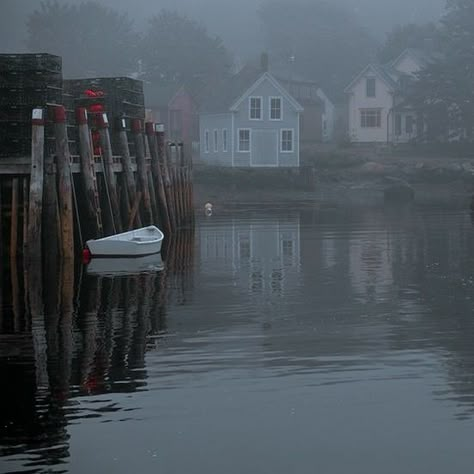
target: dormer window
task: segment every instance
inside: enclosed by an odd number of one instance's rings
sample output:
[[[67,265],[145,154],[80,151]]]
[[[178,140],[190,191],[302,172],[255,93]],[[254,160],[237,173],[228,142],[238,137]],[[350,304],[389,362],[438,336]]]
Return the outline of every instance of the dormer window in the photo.
[[[367,78],[366,79],[366,96],[369,97],[376,97],[376,81],[375,77],[369,77]]]
[[[262,98],[260,97],[250,97],[249,102],[249,118],[252,120],[261,120],[262,118]]]

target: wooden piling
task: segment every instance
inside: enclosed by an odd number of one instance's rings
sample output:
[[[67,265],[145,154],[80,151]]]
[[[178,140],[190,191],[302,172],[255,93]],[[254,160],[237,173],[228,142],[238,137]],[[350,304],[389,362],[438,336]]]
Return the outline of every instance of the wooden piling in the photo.
[[[141,200],[142,194],[140,190],[135,196],[135,201],[132,206],[130,213],[128,224],[128,230],[132,230],[133,228],[133,223],[136,219],[138,212]]]
[[[11,294],[11,305],[13,316],[13,328],[16,333],[21,331],[22,327],[21,321],[22,319],[22,314],[20,300],[20,287],[18,265],[18,258],[10,258],[10,272]]]
[[[27,233],[28,211],[29,189],[29,179],[26,175],[22,180],[22,199],[23,201],[22,205],[23,209],[22,210],[22,235],[23,245],[22,249],[24,255],[25,254],[26,238]]]
[[[96,238],[103,236],[103,231],[101,210],[98,192],[92,145],[88,123],[87,110],[81,107],[76,110],[76,119],[78,130],[81,171],[81,175],[84,189],[85,199],[84,205],[87,212],[88,218],[92,227],[92,237]]]
[[[174,143],[168,142],[167,146],[165,147],[166,153],[167,168],[168,172],[170,185],[169,189],[170,197],[171,215],[173,216],[173,220],[174,228],[177,229],[179,224],[178,211],[177,207],[176,192],[176,173],[175,175],[176,166],[174,152]]]
[[[34,109],[32,113],[32,156],[30,180],[29,210],[28,217],[27,237],[26,237],[28,256],[30,259],[34,258],[41,259],[41,243],[42,227],[41,223],[42,217],[43,193],[44,169],[44,109]]]
[[[147,177],[151,204],[153,219],[153,223],[162,227],[162,222],[161,222],[159,210],[156,197],[156,191],[153,176],[150,169],[147,173]]]
[[[18,220],[19,198],[19,178],[15,176],[12,180],[11,207],[11,214],[10,237],[10,260],[12,261],[17,258],[18,240]]]
[[[4,248],[3,233],[3,214],[4,214],[3,210],[2,187],[2,180],[0,176],[0,262],[3,266],[4,251],[3,246]],[[3,312],[4,304],[4,284],[5,276],[3,270],[0,274],[0,309],[1,307],[0,314],[0,333],[3,328],[3,318],[4,310]]]
[[[61,243],[62,239],[59,212],[57,189],[57,183],[56,168],[54,165],[53,156],[46,156],[45,161],[43,207],[42,225],[43,229],[42,242],[43,248],[49,249],[44,254],[45,258],[44,265],[46,270],[51,271],[53,275],[56,272],[59,254],[62,252]]]
[[[102,163],[104,170],[104,174],[110,209],[114,229],[114,232],[122,232],[122,224],[117,188],[117,182],[114,170],[113,156],[109,131],[109,123],[107,114],[103,113],[98,116],[98,125],[100,133],[100,137],[102,152]]]
[[[136,200],[136,186],[130,153],[125,119],[121,118],[118,122],[119,138],[121,157],[124,179],[127,191],[128,203],[128,211],[130,212]],[[137,227],[141,227],[141,219],[139,213],[136,213],[136,216],[135,220]]]
[[[61,254],[63,259],[73,261],[74,257],[74,228],[72,187],[71,162],[68,140],[66,121],[66,114],[64,106],[57,106],[54,110],[54,128],[56,144],[56,159],[58,179],[59,212],[61,231]]]
[[[151,157],[151,171],[155,184],[156,196],[163,229],[167,235],[170,235],[172,231],[164,185],[161,164],[159,158],[159,154],[157,134],[161,132],[161,127],[157,129],[156,125],[152,123],[146,123],[146,131]]]
[[[132,122],[132,131],[135,143],[137,170],[138,181],[139,185],[138,187],[142,194],[143,212],[143,223],[146,225],[150,225],[154,222],[149,189],[145,157],[145,150],[143,136],[143,130],[142,121],[138,119],[134,119]]]
[[[157,139],[158,155],[159,163],[161,168],[162,174],[163,186],[166,200],[167,214],[169,218],[171,230],[174,231],[177,227],[173,210],[172,202],[171,183],[170,179],[168,163],[164,129],[163,125],[159,124],[157,127],[157,131],[156,135]]]

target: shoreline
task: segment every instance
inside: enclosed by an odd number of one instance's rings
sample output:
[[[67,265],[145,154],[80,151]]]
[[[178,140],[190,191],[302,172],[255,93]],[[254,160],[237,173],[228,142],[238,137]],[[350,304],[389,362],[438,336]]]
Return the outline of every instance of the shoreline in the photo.
[[[301,202],[328,202],[341,203],[353,201],[383,203],[387,201],[387,196],[391,196],[393,204],[410,202],[432,204],[456,203],[461,206],[468,208],[474,191],[474,160],[469,159],[437,158],[382,157],[369,160],[352,155],[332,162],[316,160],[312,166],[304,166],[298,170],[238,169],[197,165],[194,172],[195,208],[201,208],[208,201],[219,207],[232,207],[242,204],[262,204],[273,203],[277,204]]]

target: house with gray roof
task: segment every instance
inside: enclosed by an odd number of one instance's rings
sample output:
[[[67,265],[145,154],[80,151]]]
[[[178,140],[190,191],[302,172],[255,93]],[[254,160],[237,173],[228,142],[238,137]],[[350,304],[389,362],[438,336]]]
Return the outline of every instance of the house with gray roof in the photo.
[[[270,72],[285,88],[303,107],[304,111],[301,116],[300,127],[300,141],[304,144],[333,141],[334,137],[336,120],[336,108],[333,102],[329,97],[322,89],[317,81],[291,70],[291,65],[272,65],[270,67]]]
[[[406,143],[416,138],[422,127],[415,111],[407,100],[407,93],[410,83],[416,80],[416,74],[432,60],[432,55],[416,49],[406,49],[400,55],[388,64],[369,64],[356,76],[346,88],[345,92],[348,96],[348,116],[349,138],[354,143],[388,143],[395,144]]]
[[[301,105],[272,74],[252,66],[247,66],[234,76],[219,84],[209,85],[208,92],[200,99],[200,157],[204,163],[233,167],[298,167],[300,162],[300,119],[303,109]]]

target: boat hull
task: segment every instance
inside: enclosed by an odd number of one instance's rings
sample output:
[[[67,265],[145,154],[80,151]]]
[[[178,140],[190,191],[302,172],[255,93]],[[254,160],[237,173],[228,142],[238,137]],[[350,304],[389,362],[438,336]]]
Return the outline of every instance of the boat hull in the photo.
[[[155,254],[160,252],[164,236],[160,230],[154,226],[151,226],[133,231],[123,233],[100,239],[93,240],[89,240],[86,244],[90,252],[92,257],[140,257]]]

